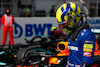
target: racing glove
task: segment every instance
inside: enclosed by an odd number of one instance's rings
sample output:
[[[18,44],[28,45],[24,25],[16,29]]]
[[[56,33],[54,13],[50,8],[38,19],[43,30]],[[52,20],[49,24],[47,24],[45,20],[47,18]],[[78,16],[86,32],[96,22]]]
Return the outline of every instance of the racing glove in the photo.
[[[92,67],[90,65],[84,62],[81,62],[83,63],[79,66],[82,67]]]

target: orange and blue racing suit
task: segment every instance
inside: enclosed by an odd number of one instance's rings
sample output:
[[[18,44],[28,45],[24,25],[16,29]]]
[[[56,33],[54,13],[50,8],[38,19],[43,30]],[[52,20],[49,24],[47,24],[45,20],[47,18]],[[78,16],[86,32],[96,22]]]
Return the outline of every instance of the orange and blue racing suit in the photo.
[[[95,37],[95,35],[90,31],[92,30],[88,29],[90,28],[83,25],[82,26],[84,27],[80,27],[81,29],[77,31],[77,28],[75,32],[74,31],[70,37],[68,45],[69,52],[68,59],[68,67],[80,67],[80,65],[84,62],[88,64],[90,67],[93,63],[94,58],[93,58],[95,46],[95,40],[96,42]],[[77,36],[76,34],[77,32]]]

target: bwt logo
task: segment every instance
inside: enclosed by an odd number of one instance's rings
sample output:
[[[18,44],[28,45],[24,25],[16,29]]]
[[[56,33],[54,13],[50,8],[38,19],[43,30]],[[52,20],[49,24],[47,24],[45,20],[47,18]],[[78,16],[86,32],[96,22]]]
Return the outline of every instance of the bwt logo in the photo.
[[[52,26],[52,24],[42,24],[44,25],[40,24],[25,24],[25,26],[22,26],[16,23],[14,23],[14,38],[18,38],[22,36],[23,35],[25,35],[25,37],[30,37],[34,35],[44,35],[45,33],[46,31],[48,36],[49,34],[50,36],[50,30]],[[34,31],[33,32],[33,30],[34,30]]]

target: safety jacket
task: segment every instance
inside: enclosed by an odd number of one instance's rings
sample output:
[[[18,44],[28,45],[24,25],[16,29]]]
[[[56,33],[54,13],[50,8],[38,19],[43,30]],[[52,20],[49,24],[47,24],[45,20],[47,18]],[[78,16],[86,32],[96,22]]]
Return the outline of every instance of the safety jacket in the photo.
[[[4,23],[4,27],[12,27],[12,24],[14,24],[14,17],[11,15],[7,16],[7,14],[3,15],[3,16],[1,21],[3,25]]]

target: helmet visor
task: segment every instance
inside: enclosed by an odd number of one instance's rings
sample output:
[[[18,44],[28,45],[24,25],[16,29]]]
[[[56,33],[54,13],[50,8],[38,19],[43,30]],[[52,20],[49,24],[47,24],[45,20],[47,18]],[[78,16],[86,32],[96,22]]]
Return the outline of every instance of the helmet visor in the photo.
[[[72,19],[71,15],[68,19],[68,20],[61,22],[58,24],[60,28],[64,28],[68,26],[72,20]]]

